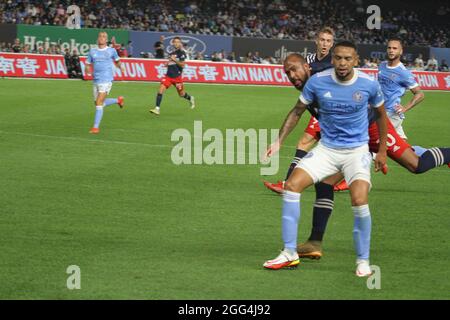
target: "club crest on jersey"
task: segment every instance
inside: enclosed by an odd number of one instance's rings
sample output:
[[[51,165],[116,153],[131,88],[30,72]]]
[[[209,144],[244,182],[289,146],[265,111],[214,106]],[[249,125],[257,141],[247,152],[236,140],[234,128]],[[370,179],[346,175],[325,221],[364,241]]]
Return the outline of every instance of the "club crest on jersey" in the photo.
[[[361,102],[363,100],[363,96],[361,92],[360,91],[356,91],[353,95],[353,100],[356,102]]]

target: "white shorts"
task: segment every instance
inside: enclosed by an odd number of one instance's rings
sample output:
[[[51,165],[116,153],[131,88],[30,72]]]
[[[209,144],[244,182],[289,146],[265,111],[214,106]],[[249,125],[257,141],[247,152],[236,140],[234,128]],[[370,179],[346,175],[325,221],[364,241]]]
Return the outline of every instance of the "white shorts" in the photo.
[[[349,185],[356,180],[366,180],[371,186],[371,168],[372,158],[369,149],[368,144],[356,148],[340,149],[329,148],[325,146],[319,141],[318,145],[314,148],[303,158],[301,160],[296,167],[305,170],[311,177],[315,183],[322,181],[326,178],[340,172],[344,174],[345,179]]]
[[[112,84],[111,82],[107,83],[103,83],[95,84],[94,82],[93,88],[93,92],[94,100],[96,100],[98,95],[98,93],[104,93],[109,94],[110,90],[111,90]]]
[[[403,120],[405,119],[396,113],[389,113],[391,112],[387,113],[388,117],[393,125],[396,131],[400,137],[406,140],[407,138],[402,126],[402,124]]]

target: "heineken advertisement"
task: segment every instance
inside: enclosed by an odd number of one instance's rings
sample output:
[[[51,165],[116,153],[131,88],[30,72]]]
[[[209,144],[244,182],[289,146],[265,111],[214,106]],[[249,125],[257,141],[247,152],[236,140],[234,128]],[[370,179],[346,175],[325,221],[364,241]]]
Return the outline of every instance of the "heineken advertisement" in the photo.
[[[90,28],[74,30],[63,27],[47,26],[19,25],[17,27],[17,36],[23,44],[28,44],[33,48],[43,46],[45,50],[53,44],[60,44],[63,51],[68,48],[71,52],[75,49],[77,49],[80,55],[86,55],[91,47],[96,47],[96,42],[97,36],[100,31],[107,31],[110,40],[114,36],[117,43],[127,44],[129,37],[129,32],[125,30],[107,29],[100,29]]]

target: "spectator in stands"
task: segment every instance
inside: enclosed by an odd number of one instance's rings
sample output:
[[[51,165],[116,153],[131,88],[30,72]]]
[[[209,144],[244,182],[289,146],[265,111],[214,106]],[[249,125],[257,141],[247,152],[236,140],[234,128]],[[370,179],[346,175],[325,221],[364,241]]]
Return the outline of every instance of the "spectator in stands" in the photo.
[[[241,62],[241,61],[240,57],[236,56],[236,53],[233,51],[228,55],[227,60],[231,62]]]
[[[370,59],[365,58],[363,61],[363,63],[361,67],[362,68],[372,68],[372,65],[370,61],[368,60]]]
[[[443,59],[440,64],[439,67],[439,71],[443,72],[447,72],[450,71],[450,69],[445,59]]]
[[[423,58],[422,54],[419,54],[417,58],[414,61],[414,67],[416,68],[420,68],[422,71],[424,67],[424,62],[422,56]]]
[[[22,52],[22,48],[23,49],[21,42],[20,44],[20,39],[16,38],[14,42],[14,43],[11,48],[13,53],[18,53]]]
[[[419,63],[421,62],[416,60],[418,59],[416,59],[414,63],[413,71],[414,70],[419,71],[423,71],[424,69],[423,65]]]
[[[211,56],[211,61],[216,62],[220,62],[221,60],[221,59],[218,52],[213,52]]]
[[[65,49],[64,59],[67,70],[68,76],[70,78],[77,78],[81,79],[82,78],[82,74],[80,62],[78,54],[78,52],[75,48],[72,53],[72,55],[69,50],[70,49]]]
[[[438,61],[436,59],[432,54],[427,62],[427,66],[426,64],[425,69],[427,71],[437,71],[438,69]]]
[[[253,63],[253,56],[252,52],[248,52],[246,56],[244,58],[243,62],[246,63]]]
[[[164,54],[164,45],[163,43],[165,39],[165,37],[161,35],[159,41],[155,42],[154,46],[155,52],[155,58],[158,59],[164,59],[165,55]]]
[[[260,63],[263,64],[271,64],[271,57],[269,56],[267,56],[263,58]]]
[[[128,52],[125,46],[123,45],[125,44],[119,44],[121,45],[117,45],[117,50],[119,57],[128,57]]]
[[[133,57],[133,47],[132,42],[133,41],[129,40],[127,45],[126,48],[128,55],[128,57]]]
[[[256,51],[252,57],[252,59],[251,57],[252,63],[258,63],[258,64],[262,63],[262,60],[258,51]]]
[[[194,57],[194,60],[205,60],[205,58],[201,52],[197,52]]]

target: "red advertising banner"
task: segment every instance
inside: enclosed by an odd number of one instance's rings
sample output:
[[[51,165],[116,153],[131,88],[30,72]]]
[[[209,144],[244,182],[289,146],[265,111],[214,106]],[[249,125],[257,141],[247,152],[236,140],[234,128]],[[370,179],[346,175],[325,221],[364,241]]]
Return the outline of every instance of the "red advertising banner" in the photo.
[[[63,56],[59,55],[49,55],[27,54],[0,53],[0,77],[20,77],[43,78],[67,78],[67,72]]]
[[[291,85],[281,66],[277,65],[246,64],[234,63],[224,63],[200,61],[187,61],[183,70],[183,77],[184,81],[194,83],[210,83],[233,84],[250,84],[273,85]],[[124,67],[124,72],[118,69],[114,71],[116,80],[151,81],[160,81],[166,73],[167,69],[167,60],[139,59],[130,58],[121,60]],[[86,59],[83,56],[80,61],[83,65]],[[91,79],[87,76],[86,79]],[[84,71],[84,64],[82,68]]]
[[[250,64],[230,63],[199,61],[188,61],[183,71],[183,81],[194,83],[237,84],[270,85],[289,86],[290,82],[284,72],[282,66],[278,65]],[[24,77],[47,78],[68,78],[63,56],[55,55],[0,53],[0,77]],[[115,68],[115,80],[142,81],[160,81],[167,71],[166,60],[126,58],[121,60],[124,66],[124,72]],[[450,91],[450,72],[438,72],[412,71],[423,90],[445,90]],[[377,69],[360,69],[364,72],[377,77]],[[85,57],[81,57],[82,70],[84,71]],[[85,80],[91,80],[86,75]]]

